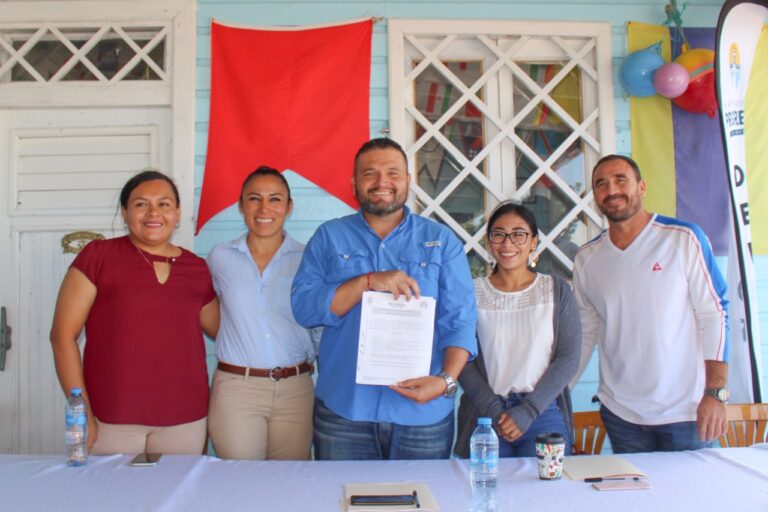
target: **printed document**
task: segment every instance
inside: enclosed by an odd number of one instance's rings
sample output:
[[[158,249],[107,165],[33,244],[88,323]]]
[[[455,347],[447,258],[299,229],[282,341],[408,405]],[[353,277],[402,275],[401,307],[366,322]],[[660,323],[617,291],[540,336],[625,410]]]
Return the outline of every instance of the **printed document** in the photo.
[[[429,375],[431,361],[436,301],[431,297],[412,298],[408,301],[401,295],[396,302],[391,293],[373,292],[363,292],[356,378],[357,384],[390,385],[403,380]]]

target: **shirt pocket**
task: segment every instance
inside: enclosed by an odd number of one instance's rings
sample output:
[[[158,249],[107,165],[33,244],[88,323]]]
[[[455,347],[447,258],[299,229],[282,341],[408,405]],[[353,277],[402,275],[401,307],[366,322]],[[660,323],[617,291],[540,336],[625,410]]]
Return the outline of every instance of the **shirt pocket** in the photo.
[[[438,247],[434,248],[419,248],[415,250],[405,251],[399,255],[402,270],[411,277],[417,280],[422,288],[427,286],[436,288],[437,281],[439,277],[442,261],[441,255]],[[422,289],[423,294],[426,292]]]
[[[346,252],[337,252],[332,255],[329,267],[331,282],[342,282],[363,274],[366,274],[372,270],[372,264],[370,256],[368,252],[363,250],[351,250]]]

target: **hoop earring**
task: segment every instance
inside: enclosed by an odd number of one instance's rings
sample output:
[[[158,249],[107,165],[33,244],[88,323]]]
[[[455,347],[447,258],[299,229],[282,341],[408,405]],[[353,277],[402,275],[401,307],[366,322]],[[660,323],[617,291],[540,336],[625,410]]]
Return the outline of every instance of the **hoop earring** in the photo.
[[[530,268],[534,269],[536,268],[539,256],[538,254],[534,255],[535,254],[530,254],[528,258],[528,263],[530,267]]]

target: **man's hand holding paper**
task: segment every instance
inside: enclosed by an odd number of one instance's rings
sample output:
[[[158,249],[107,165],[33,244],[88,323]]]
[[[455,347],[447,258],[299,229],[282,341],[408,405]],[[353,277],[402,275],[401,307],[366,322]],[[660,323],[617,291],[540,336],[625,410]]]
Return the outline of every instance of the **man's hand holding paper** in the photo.
[[[367,288],[373,291],[390,292],[396,301],[401,296],[405,296],[406,300],[410,300],[413,297],[420,298],[420,289],[417,281],[404,272],[399,270],[391,271],[372,272],[367,275]]]

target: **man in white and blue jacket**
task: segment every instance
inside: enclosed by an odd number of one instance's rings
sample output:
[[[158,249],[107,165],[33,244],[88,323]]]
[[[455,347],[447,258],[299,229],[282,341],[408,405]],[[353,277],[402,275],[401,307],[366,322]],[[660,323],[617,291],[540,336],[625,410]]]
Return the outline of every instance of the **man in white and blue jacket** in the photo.
[[[697,449],[708,446],[726,431],[727,369],[728,344],[726,284],[717,267],[709,241],[698,226],[646,211],[643,206],[646,185],[635,162],[625,156],[611,155],[601,159],[593,169],[592,182],[595,203],[608,220],[609,228],[579,249],[575,260],[574,285],[582,322],[582,361],[575,383],[591,358],[594,346],[598,345],[600,381],[598,392],[602,416],[614,453]]]

